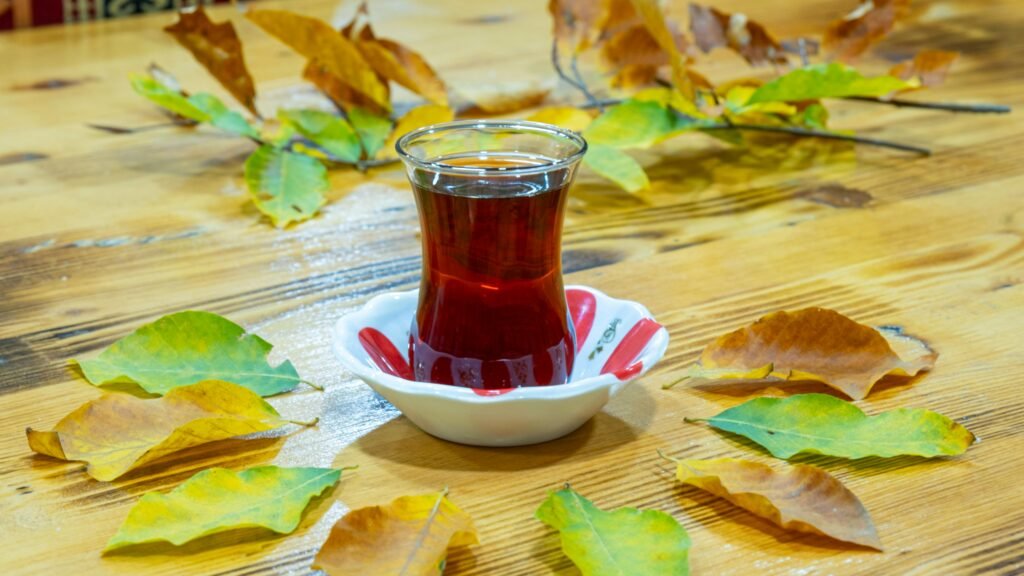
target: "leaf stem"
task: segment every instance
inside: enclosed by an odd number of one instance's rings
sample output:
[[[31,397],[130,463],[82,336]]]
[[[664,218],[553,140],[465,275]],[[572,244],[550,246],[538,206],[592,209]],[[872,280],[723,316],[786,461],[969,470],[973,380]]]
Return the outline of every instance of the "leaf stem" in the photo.
[[[687,423],[700,423],[709,421],[707,419],[699,418],[684,417],[684,422]]]
[[[900,107],[918,108],[948,111],[952,112],[975,113],[1007,114],[1011,112],[1011,106],[985,103],[955,103],[920,101],[900,99],[884,99],[860,96],[851,96],[843,99],[856,101],[890,105]]]
[[[660,448],[658,449],[656,449],[656,450],[658,454],[661,458],[674,463],[677,464],[679,463],[679,460],[666,455]]]
[[[301,379],[300,378],[300,383],[301,383],[305,384],[314,389],[320,392],[324,392],[324,387],[307,380]]]
[[[662,390],[667,390],[672,388],[690,377],[688,374],[686,374],[679,378],[662,386]]]
[[[289,420],[285,420],[288,422],[299,426],[308,427],[312,427],[316,426],[321,418],[317,417],[310,421]]]

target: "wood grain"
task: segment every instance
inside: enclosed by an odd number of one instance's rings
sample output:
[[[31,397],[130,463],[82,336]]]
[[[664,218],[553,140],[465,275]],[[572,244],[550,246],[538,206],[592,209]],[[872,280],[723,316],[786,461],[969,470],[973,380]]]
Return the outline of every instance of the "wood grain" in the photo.
[[[446,574],[574,574],[555,537],[531,515],[546,493],[567,481],[604,508],[626,505],[661,509],[681,520],[693,537],[694,574],[1024,574],[1024,488],[1024,402],[1021,395],[1020,332],[1024,322],[1024,128],[1019,117],[955,115],[837,102],[836,126],[934,148],[934,157],[920,158],[838,144],[764,137],[755,148],[731,149],[696,134],[639,155],[652,176],[653,189],[632,197],[584,173],[572,194],[564,240],[567,279],[645,303],[669,329],[673,340],[661,366],[628,388],[591,422],[563,439],[532,447],[492,450],[455,445],[426,436],[336,364],[326,338],[335,319],[377,293],[416,285],[420,266],[415,208],[400,170],[332,174],[332,202],[316,220],[285,231],[270,229],[245,202],[240,166],[252,145],[201,130],[166,129],[119,137],[85,128],[87,122],[142,127],[163,118],[127,88],[126,75],[157,60],[191,89],[224,93],[161,29],[169,15],[0,35],[0,110],[5,111],[0,142],[0,401],[0,558],[4,574],[304,574],[330,527],[346,510],[449,485],[452,499],[477,519],[482,545],[453,553]],[[683,416],[708,416],[766,390],[683,385],[665,392],[659,386],[679,377],[711,338],[776,309],[829,306],[867,323],[897,324],[926,339],[941,353],[936,370],[913,381],[886,381],[859,406],[872,413],[901,406],[928,407],[961,421],[982,441],[955,460],[801,458],[826,467],[858,494],[873,515],[887,552],[876,553],[781,529],[695,489],[677,487],[656,448],[678,456],[771,458],[747,442],[683,422]],[[48,426],[98,392],[67,369],[68,359],[91,354],[159,314],[190,308],[226,313],[276,344],[306,378],[328,387],[324,394],[307,389],[271,400],[288,418],[322,417],[320,427],[281,437],[222,442],[182,453],[107,484],[88,479],[81,467],[30,454],[23,428]],[[199,470],[218,464],[235,469],[270,462],[286,465],[360,465],[329,496],[317,500],[297,532],[287,538],[250,530],[219,535],[182,547],[153,547],[104,558],[98,552],[144,491],[169,490]],[[516,80],[551,82],[544,2],[373,1],[375,28],[420,49],[453,86]],[[917,2],[917,22],[899,28],[864,66],[879,71],[925,47],[962,51],[946,86],[927,93],[927,98],[1021,105],[1024,11],[1017,2]],[[303,62],[235,16],[265,107],[292,95]],[[838,0],[791,3],[771,9],[751,0],[716,2],[716,7],[751,14],[783,38],[814,32],[851,5]],[[739,58],[717,51],[701,70],[717,81],[751,74]],[[329,19],[337,6],[329,0],[262,3]],[[844,202],[842,189],[860,192]]]

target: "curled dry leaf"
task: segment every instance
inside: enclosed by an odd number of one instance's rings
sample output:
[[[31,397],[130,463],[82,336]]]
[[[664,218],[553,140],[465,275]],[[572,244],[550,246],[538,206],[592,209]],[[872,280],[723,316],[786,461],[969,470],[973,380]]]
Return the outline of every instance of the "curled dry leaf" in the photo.
[[[459,89],[459,93],[470,102],[469,106],[460,111],[460,116],[487,116],[508,114],[535,107],[543,103],[550,92],[550,88],[533,83],[528,83],[517,85],[480,85],[466,86]]]
[[[787,60],[784,49],[767,31],[763,25],[750,19],[743,13],[726,13],[709,6],[692,3],[689,5],[690,27],[697,45],[705,54],[718,47],[726,46],[742,56],[749,63],[755,66],[767,64],[786,64]]]
[[[373,99],[358,92],[332,74],[326,66],[314,59],[309,61],[303,71],[303,78],[315,86],[322,92],[340,109],[347,109],[351,107],[360,107],[365,108],[378,115],[386,114],[389,108],[379,104]],[[386,93],[390,95],[390,90],[384,80],[380,79]]]
[[[684,58],[677,47],[677,39],[667,24],[664,13],[656,0],[632,0],[634,9],[649,32],[651,36],[668,56],[672,72],[673,86],[688,100],[693,101],[696,96],[696,86],[689,71]]]
[[[397,157],[395,145],[399,138],[412,131],[425,126],[452,121],[455,113],[448,107],[431,104],[425,104],[409,110],[402,118],[398,120],[391,134],[377,154],[379,158]]]
[[[313,568],[322,570],[332,576],[349,576],[372,574],[400,574],[410,576],[435,576],[442,572],[448,548],[478,544],[477,534],[471,518],[447,498],[447,491],[416,496],[403,496],[384,506],[372,506],[350,511],[335,524],[313,562]]]
[[[707,460],[676,460],[678,481],[697,487],[729,501],[788,530],[822,535],[876,549],[882,551],[882,545],[870,515],[858,498],[840,482],[825,471],[813,466],[797,464],[778,469],[756,462],[727,458]]]
[[[175,388],[207,380],[224,380],[243,386],[264,397],[292,390],[301,380],[294,366],[287,360],[273,367],[266,360],[273,345],[254,334],[247,334],[244,328],[217,314],[199,311],[184,311],[165,316],[151,323],[142,326],[105,349],[94,359],[75,360],[88,381],[95,385],[136,384],[150,394],[164,394]]]
[[[274,408],[248,389],[222,381],[208,380],[197,384],[173,389],[161,398],[145,400],[127,394],[111,393],[84,404],[66,416],[50,431],[27,430],[29,446],[35,452],[68,461],[85,461],[89,476],[101,481],[114,480],[129,471],[172,453],[205,443],[270,430],[286,424]]]
[[[898,333],[884,332],[858,323],[836,311],[820,308],[809,308],[793,312],[780,311],[767,315],[753,324],[722,336],[707,346],[696,364],[690,368],[689,376],[698,378],[761,379],[767,373],[772,377],[785,380],[810,380],[822,382],[855,399],[865,398],[875,383],[886,375],[911,376],[933,367],[937,354],[920,341]],[[916,342],[914,353],[905,360],[895,353],[889,340],[898,340],[903,345]]]
[[[259,116],[255,106],[255,88],[253,80],[246,66],[242,50],[242,44],[231,21],[216,23],[210,20],[201,5],[180,11],[176,24],[165,27],[164,30],[170,34],[183,46],[191,52],[198,62],[210,72],[233,97],[253,114]]]
[[[602,0],[549,0],[548,8],[553,20],[553,34],[556,41],[570,45],[573,50],[578,52],[590,47],[600,34],[602,25],[607,17],[608,3]]]
[[[656,510],[642,510],[624,507],[609,512],[602,510],[566,485],[564,489],[550,493],[535,513],[536,518],[560,532],[563,551],[579,569],[583,576],[617,575],[648,576],[684,576],[689,574],[688,555],[691,542],[686,530],[670,515]]]
[[[897,20],[905,16],[908,11],[910,0],[863,0],[856,8],[842,18],[829,24],[824,33],[822,42],[824,50],[841,60],[851,60],[862,54],[873,44],[885,37],[892,29]]]
[[[134,505],[116,534],[108,541],[104,552],[144,543],[165,541],[179,546],[197,538],[237,528],[262,527],[280,534],[291,533],[296,529],[310,500],[336,484],[340,478],[341,470],[325,468],[286,468],[274,466],[260,466],[237,472],[222,468],[212,468],[199,472],[169,493],[148,492]]]
[[[381,81],[374,70],[354,44],[324,21],[281,10],[260,9],[247,11],[246,17],[266,32],[317,64],[339,81],[385,110],[390,110],[389,93],[386,84]]]
[[[715,428],[745,436],[769,450],[775,457],[787,459],[801,453],[812,453],[854,459],[872,456],[889,457],[903,455],[930,457],[962,454],[975,440],[974,435],[955,421],[929,410],[902,408],[869,417],[853,404],[827,394],[804,394],[785,398],[757,398],[728,409],[706,421]]]
[[[940,85],[944,82],[950,68],[958,56],[957,52],[938,50],[924,50],[916,54],[912,60],[902,62],[893,67],[890,71],[890,75],[905,80],[916,79],[918,84],[922,87],[931,87]]]

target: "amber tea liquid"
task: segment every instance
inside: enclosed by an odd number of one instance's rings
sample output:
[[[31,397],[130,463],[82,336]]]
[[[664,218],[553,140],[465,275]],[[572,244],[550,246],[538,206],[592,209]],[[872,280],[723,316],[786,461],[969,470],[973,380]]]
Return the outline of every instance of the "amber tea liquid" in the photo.
[[[416,380],[486,389],[559,384],[567,382],[574,362],[575,338],[567,310],[561,274],[560,249],[562,215],[571,174],[568,167],[535,174],[516,174],[514,169],[551,163],[549,159],[513,153],[470,153],[435,160],[449,166],[488,168],[487,176],[440,172],[413,178],[413,186],[421,220],[423,249],[423,273],[418,310],[410,338],[410,358]]]

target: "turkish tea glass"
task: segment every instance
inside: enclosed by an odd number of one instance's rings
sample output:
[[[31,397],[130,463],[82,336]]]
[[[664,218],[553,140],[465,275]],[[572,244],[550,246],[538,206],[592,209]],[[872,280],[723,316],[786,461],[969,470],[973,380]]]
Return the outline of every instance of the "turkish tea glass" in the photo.
[[[576,349],[575,334],[566,303],[561,271],[561,234],[567,193],[587,144],[577,133],[541,123],[499,120],[467,120],[429,126],[404,135],[396,144],[413,188],[421,225],[423,265],[417,312],[411,327],[409,356],[416,380],[487,390],[566,383],[571,373]]]

